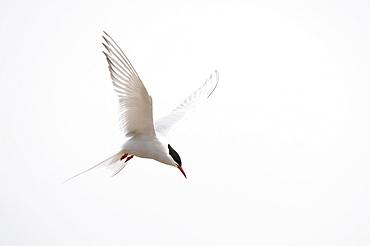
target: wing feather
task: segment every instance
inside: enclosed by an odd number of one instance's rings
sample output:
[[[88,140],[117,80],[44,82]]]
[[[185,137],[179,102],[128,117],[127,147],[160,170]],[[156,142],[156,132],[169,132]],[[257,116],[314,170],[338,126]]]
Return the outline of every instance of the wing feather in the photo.
[[[109,69],[113,84],[119,100],[119,123],[121,131],[128,137],[140,133],[151,136],[155,135],[153,120],[152,105],[152,100],[140,78],[132,65],[126,56],[114,40],[104,31],[105,36],[103,36],[104,42],[103,44],[107,52],[103,51],[103,52],[107,59]]]
[[[167,137],[171,134],[172,130],[197,111],[204,103],[207,98],[212,94],[216,87],[218,83],[219,77],[216,69],[215,73],[210,76],[201,87],[187,98],[177,107],[170,113],[159,119],[155,123],[155,129],[156,133],[161,135]]]

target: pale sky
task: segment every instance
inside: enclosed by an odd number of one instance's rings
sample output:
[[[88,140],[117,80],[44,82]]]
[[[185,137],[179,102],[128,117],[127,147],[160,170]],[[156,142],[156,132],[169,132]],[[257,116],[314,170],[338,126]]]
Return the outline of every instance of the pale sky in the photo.
[[[293,246],[298,245],[369,245],[370,241],[370,129],[370,3],[366,1],[204,1],[75,1],[35,1],[14,0],[1,3],[0,16],[0,96],[1,100],[0,143],[1,150],[0,195],[0,241],[6,245],[265,245]],[[116,176],[111,179],[109,170],[97,169],[61,185],[64,180],[102,161],[119,150],[123,140],[118,128],[117,105],[101,43],[104,29],[115,39],[131,61],[153,99],[155,119],[169,112],[201,85],[216,68],[220,73],[219,85],[200,112],[176,129],[171,137],[171,144],[181,156],[188,180],[175,168],[150,160],[135,158]]]

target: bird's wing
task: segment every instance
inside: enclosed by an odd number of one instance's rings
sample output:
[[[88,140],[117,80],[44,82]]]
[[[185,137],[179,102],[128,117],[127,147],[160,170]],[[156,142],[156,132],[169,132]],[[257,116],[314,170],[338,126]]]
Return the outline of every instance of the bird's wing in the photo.
[[[144,85],[129,60],[114,40],[105,32],[103,38],[105,42],[103,44],[107,51],[108,52],[103,52],[107,59],[112,80],[114,87],[119,99],[119,122],[121,131],[128,137],[141,133],[147,135],[155,136],[152,107],[152,99],[149,95]]]
[[[197,110],[205,101],[212,93],[215,89],[218,83],[219,78],[217,70],[211,75],[201,87],[187,98],[177,107],[170,113],[163,117],[159,119],[155,122],[155,129],[156,133],[161,135],[167,137],[171,134],[172,130],[197,111]]]

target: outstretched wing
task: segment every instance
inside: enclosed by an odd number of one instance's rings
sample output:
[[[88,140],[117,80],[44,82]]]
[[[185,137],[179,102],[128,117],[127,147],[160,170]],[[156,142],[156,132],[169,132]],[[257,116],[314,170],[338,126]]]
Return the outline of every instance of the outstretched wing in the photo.
[[[205,101],[212,93],[215,89],[218,83],[219,78],[217,70],[211,75],[201,87],[187,98],[177,107],[173,111],[167,115],[159,119],[155,123],[155,129],[156,133],[161,135],[167,137],[171,134],[172,130],[197,111],[197,110]]]
[[[131,63],[114,40],[105,32],[103,38],[106,43],[102,43],[108,52],[103,52],[107,59],[111,76],[115,91],[116,91],[119,99],[119,122],[121,131],[127,136],[132,136],[140,133],[151,136],[155,136],[152,108],[152,100],[142,82]]]

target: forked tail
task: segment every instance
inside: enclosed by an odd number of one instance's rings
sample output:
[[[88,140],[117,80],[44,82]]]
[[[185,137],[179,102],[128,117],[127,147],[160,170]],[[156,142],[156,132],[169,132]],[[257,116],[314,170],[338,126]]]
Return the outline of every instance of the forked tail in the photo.
[[[112,156],[100,163],[82,172],[77,174],[70,178],[64,181],[62,184],[93,169],[98,168],[107,168],[112,170],[113,172],[112,177],[119,173],[127,164],[127,161],[122,160],[121,157],[123,154],[122,152],[118,152],[118,153]]]

